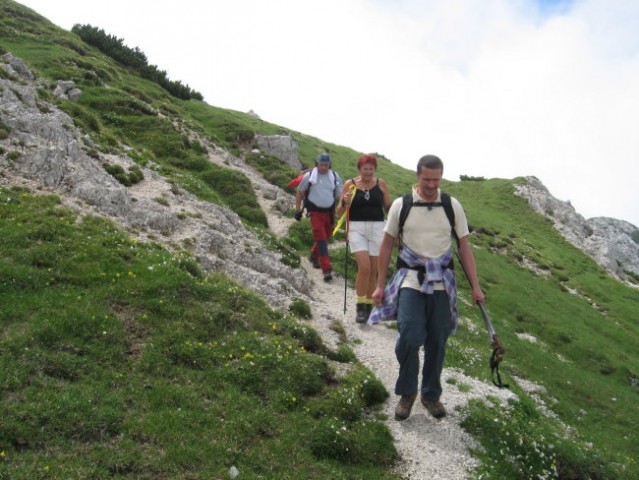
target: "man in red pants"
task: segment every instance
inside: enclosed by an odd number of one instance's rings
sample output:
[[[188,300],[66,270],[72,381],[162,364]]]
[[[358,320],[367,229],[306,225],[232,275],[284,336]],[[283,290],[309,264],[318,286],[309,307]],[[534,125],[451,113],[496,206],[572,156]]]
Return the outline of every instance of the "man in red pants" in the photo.
[[[314,168],[306,174],[297,188],[296,199],[296,209],[295,220],[301,221],[304,207],[308,210],[311,222],[314,242],[310,258],[313,266],[322,270],[324,281],[328,282],[332,280],[332,269],[328,249],[328,241],[332,233],[333,228],[336,197],[340,194],[343,184],[339,174],[331,169],[331,160],[328,153],[321,153],[317,158]]]

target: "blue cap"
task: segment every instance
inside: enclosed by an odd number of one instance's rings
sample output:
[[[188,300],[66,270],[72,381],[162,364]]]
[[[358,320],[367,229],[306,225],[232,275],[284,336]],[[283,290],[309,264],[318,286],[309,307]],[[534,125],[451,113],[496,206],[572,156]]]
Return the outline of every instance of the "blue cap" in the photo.
[[[322,154],[318,155],[316,162],[319,163],[331,163],[331,159],[328,153],[320,153]]]

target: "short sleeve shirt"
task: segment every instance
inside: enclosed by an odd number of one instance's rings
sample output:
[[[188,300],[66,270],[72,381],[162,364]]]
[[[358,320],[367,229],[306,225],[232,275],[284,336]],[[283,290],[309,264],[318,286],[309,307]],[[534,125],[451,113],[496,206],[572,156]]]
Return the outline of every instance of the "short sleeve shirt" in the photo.
[[[452,240],[449,222],[443,207],[437,207],[429,208],[412,206],[403,227],[402,236],[402,242],[419,255],[428,258],[437,258],[446,253],[452,247]],[[399,233],[399,219],[403,201],[400,196],[392,204],[388,213],[385,231],[395,239]],[[467,236],[469,231],[467,220],[463,208],[457,199],[451,197],[452,206],[455,213],[455,230],[459,238]],[[416,271],[409,271],[403,286],[420,289]],[[416,192],[413,187],[413,203],[426,203]],[[439,192],[437,202],[441,201],[441,192]]]
[[[318,179],[316,184],[312,185],[307,199],[320,208],[329,208],[335,203],[335,197],[342,191],[342,181],[338,173],[330,170],[325,174],[318,174]],[[309,171],[303,178],[297,190],[303,192],[309,190],[311,172]]]

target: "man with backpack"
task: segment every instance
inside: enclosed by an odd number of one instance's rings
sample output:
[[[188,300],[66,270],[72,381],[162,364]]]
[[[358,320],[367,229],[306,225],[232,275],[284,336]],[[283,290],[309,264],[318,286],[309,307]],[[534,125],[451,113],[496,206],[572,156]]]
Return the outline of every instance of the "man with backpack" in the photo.
[[[399,365],[399,373],[394,392],[401,397],[395,411],[395,418],[400,421],[408,418],[418,393],[425,408],[436,418],[442,418],[447,413],[440,399],[442,391],[441,380],[447,338],[457,327],[456,289],[455,276],[453,269],[452,236],[458,241],[459,257],[471,283],[473,304],[484,303],[484,295],[479,285],[474,258],[468,238],[469,230],[464,210],[458,201],[438,189],[443,173],[443,161],[434,155],[425,155],[417,164],[417,182],[411,193],[395,200],[390,208],[380,251],[378,282],[372,298],[377,307],[372,313],[368,323],[376,323],[381,319],[396,318],[399,332],[395,352]],[[400,240],[396,274],[384,290],[384,283],[388,270],[393,244],[396,238]],[[419,369],[420,365],[419,351],[422,346],[424,350],[421,387],[418,392]]]
[[[340,194],[343,185],[339,174],[331,169],[331,160],[328,153],[321,153],[317,158],[314,168],[305,174],[297,188],[295,200],[296,206],[295,220],[301,221],[304,207],[309,213],[314,241],[310,258],[315,268],[321,268],[324,280],[329,283],[332,279],[332,268],[328,248],[328,241],[333,231],[336,197]]]

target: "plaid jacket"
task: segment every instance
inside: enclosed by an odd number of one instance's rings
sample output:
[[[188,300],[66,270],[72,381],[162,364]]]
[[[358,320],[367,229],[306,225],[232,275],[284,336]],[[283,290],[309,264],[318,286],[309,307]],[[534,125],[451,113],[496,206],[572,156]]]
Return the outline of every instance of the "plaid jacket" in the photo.
[[[453,332],[457,329],[458,315],[456,304],[457,295],[455,274],[453,269],[448,266],[452,264],[452,249],[436,259],[427,259],[417,254],[404,244],[399,253],[400,258],[410,267],[425,267],[425,278],[420,291],[425,294],[433,294],[435,282],[443,282],[444,288],[449,298],[452,328]],[[369,325],[376,324],[384,320],[396,320],[400,289],[409,268],[401,268],[393,276],[385,288],[381,307],[375,307],[372,311],[368,320]]]

